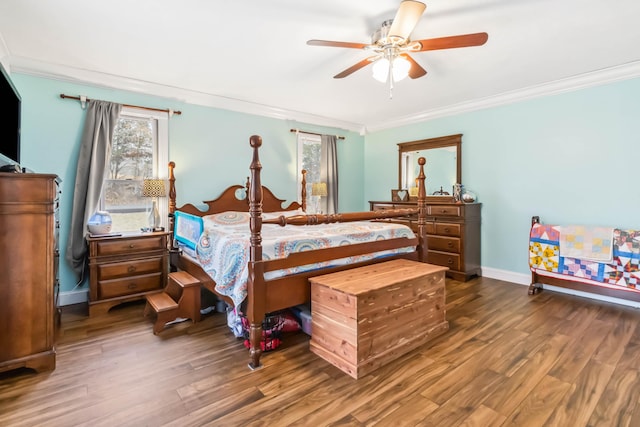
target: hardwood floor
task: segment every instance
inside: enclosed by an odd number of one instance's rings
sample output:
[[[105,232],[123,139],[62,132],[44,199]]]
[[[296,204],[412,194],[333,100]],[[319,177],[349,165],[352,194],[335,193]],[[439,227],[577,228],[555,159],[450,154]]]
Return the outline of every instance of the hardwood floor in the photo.
[[[107,315],[89,319],[82,314],[64,313],[57,346],[57,368],[51,373],[35,374],[27,370],[0,374],[0,426],[287,426],[414,426],[639,426],[640,422],[640,314],[639,310],[545,291],[535,296],[528,296],[526,287],[481,277],[466,283],[447,281],[447,315],[451,328],[443,336],[377,371],[356,381],[308,351],[309,338],[301,333],[288,334],[279,350],[263,355],[264,369],[252,372],[247,368],[248,351],[229,333],[223,314],[207,315],[196,326],[188,322],[174,325],[155,337],[150,320],[143,317],[143,305],[136,304],[114,309]]]

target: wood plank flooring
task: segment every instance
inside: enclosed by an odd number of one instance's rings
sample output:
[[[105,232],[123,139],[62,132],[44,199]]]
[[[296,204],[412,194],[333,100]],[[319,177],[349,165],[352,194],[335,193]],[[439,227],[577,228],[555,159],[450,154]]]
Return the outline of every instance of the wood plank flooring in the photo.
[[[248,370],[248,350],[228,331],[224,314],[208,314],[199,324],[179,323],[154,336],[150,319],[144,319],[142,304],[130,304],[112,310],[109,314],[91,319],[79,313],[64,312],[57,347],[57,368],[51,373],[36,374],[27,370],[0,374],[0,426],[12,426],[329,426],[640,426],[640,310],[546,291],[529,297],[527,287],[481,277],[466,283],[447,280],[447,315],[451,329],[444,335],[371,374],[356,381],[309,351],[309,338],[301,332],[286,335],[282,347],[263,356],[264,369],[253,371]]]

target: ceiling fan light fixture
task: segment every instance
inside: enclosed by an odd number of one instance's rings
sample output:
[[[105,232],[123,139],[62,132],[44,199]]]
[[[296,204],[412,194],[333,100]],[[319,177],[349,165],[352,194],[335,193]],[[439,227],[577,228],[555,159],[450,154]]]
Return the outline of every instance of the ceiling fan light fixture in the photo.
[[[374,79],[384,84],[387,80],[389,71],[389,61],[385,58],[381,58],[373,64],[372,71]]]
[[[372,71],[374,79],[382,83],[388,82],[387,81],[390,69],[393,77],[393,81],[396,82],[401,80],[407,77],[411,66],[411,64],[405,57],[397,56],[391,61],[391,67],[388,58],[382,58],[378,60],[373,64]]]
[[[394,81],[399,81],[407,77],[410,69],[411,68],[411,64],[408,60],[401,56],[397,56],[393,61],[392,68],[392,73]]]

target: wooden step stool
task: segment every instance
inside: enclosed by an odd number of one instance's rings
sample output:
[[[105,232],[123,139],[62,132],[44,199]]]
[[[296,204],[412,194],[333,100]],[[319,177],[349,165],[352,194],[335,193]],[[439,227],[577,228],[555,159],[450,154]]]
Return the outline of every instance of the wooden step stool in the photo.
[[[179,318],[186,318],[191,319],[194,324],[200,320],[200,282],[188,273],[183,271],[169,273],[167,285],[162,292],[146,295],[147,301],[144,312],[145,317],[155,312],[156,320],[153,327],[154,335],[163,330],[167,322],[173,321]]]

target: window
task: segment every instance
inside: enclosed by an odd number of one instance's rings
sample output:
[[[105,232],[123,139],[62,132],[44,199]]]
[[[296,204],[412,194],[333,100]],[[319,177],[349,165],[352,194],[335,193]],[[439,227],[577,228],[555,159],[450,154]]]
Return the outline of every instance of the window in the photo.
[[[297,152],[298,154],[298,188],[300,191],[301,185],[301,170],[307,169],[306,181],[307,203],[308,203],[307,210],[311,213],[316,213],[318,209],[318,205],[320,196],[312,196],[312,190],[313,184],[321,182],[321,137],[317,135],[298,133],[297,143],[298,142]]]
[[[140,231],[140,229],[149,226],[149,216],[153,200],[142,196],[142,183],[145,178],[166,178],[168,159],[168,118],[166,113],[156,113],[128,107],[123,107],[118,123],[114,131],[110,160],[101,198],[100,209],[110,212],[113,221],[112,232]],[[158,205],[163,227],[167,227],[168,206],[165,198],[160,198]]]

